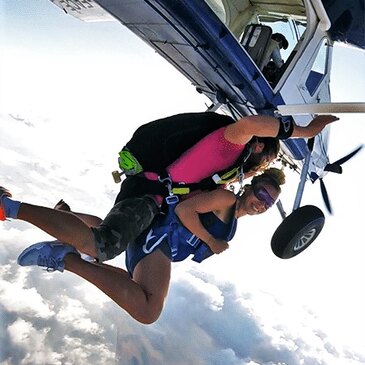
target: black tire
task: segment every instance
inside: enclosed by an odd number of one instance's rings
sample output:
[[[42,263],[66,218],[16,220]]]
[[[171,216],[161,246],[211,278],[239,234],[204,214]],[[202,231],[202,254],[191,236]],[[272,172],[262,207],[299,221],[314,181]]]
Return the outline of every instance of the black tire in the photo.
[[[323,212],[318,208],[312,205],[308,205],[299,208],[294,211],[287,217],[283,221],[276,230],[271,241],[271,247],[274,254],[280,258],[285,259],[291,258],[297,255],[306,249],[314,241],[321,231],[325,222],[325,218]]]

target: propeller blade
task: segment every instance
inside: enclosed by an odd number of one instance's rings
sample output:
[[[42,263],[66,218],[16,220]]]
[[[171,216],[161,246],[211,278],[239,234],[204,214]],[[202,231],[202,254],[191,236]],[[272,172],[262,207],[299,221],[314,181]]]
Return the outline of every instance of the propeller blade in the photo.
[[[342,174],[343,170],[341,166],[338,164],[335,163],[331,164],[327,164],[324,169],[324,171],[334,172],[335,173]]]
[[[342,158],[333,163],[333,165],[341,165],[346,162],[354,156],[362,149],[364,145],[360,145],[360,146],[350,153]]]
[[[318,179],[320,180],[320,186],[323,199],[326,207],[329,213],[332,214],[332,210],[328,195],[327,190],[324,183],[322,179]]]

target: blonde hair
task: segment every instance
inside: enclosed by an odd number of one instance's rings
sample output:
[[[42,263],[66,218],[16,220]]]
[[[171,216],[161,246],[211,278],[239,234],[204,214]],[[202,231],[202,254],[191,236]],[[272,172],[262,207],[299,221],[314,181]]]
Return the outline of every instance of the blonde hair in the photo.
[[[272,167],[268,169],[264,170],[264,172],[259,175],[254,176],[251,181],[251,185],[253,186],[266,183],[271,185],[275,188],[280,192],[281,192],[281,190],[280,186],[284,184],[285,184],[285,176],[284,172],[280,169]]]

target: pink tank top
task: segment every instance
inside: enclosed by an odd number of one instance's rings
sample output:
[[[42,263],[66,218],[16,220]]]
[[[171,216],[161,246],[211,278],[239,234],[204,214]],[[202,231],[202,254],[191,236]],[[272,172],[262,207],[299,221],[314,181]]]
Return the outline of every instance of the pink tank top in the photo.
[[[244,149],[245,145],[231,143],[224,138],[224,132],[226,127],[222,127],[206,136],[183,154],[173,163],[166,169],[174,182],[196,183],[207,177],[211,176],[215,173],[228,168],[233,165]],[[157,174],[149,172],[145,172],[146,179],[157,180]]]

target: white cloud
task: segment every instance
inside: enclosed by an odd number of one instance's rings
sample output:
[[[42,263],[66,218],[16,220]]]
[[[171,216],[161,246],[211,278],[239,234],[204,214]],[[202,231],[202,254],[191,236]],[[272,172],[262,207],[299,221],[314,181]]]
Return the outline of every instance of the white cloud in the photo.
[[[285,303],[281,303],[268,293],[240,293],[232,284],[219,282],[212,276],[190,272],[184,275],[179,272],[172,285],[165,309],[159,321],[153,328],[161,329],[158,334],[145,331],[144,335],[151,339],[155,338],[155,348],[159,348],[159,344],[163,344],[164,363],[177,363],[185,364],[197,362],[201,364],[222,364],[221,360],[225,359],[225,364],[245,364],[250,362],[264,365],[284,363],[292,365],[311,364],[315,365],[324,364],[340,364],[346,361],[352,364],[357,364],[352,360],[359,356],[353,349],[346,354],[342,348],[332,343],[328,335],[319,331],[315,316],[299,307],[294,310]],[[218,312],[211,306],[211,293],[204,289],[204,285],[197,287],[191,286],[191,275],[204,282],[209,282],[211,286],[216,286],[216,290],[224,296],[224,304]],[[179,351],[181,349],[190,349],[189,356]],[[175,343],[179,343],[179,350],[174,347]],[[120,333],[120,340],[123,344],[124,338]],[[291,310],[292,314],[287,317],[286,313]],[[139,354],[144,350],[139,349]]]
[[[79,338],[66,335],[64,339],[64,345],[63,349],[67,354],[65,363],[66,365],[81,364],[98,364],[96,363],[115,365],[115,354],[114,349],[109,348],[103,343],[94,343],[90,344],[86,343]]]
[[[60,301],[64,303],[60,309],[57,314],[57,318],[60,322],[64,323],[69,326],[75,330],[79,330],[86,333],[95,334],[100,334],[102,331],[97,323],[93,322],[89,317],[88,319],[89,314],[87,310],[79,300],[72,299],[67,297],[61,296]]]
[[[7,329],[11,339],[18,347],[25,351],[25,356],[18,364],[29,364],[33,363],[36,364],[49,363],[53,365],[61,365],[63,362],[64,355],[53,351],[48,346],[46,342],[47,333],[50,331],[50,328],[37,329],[29,322],[19,318],[10,325]]]
[[[42,273],[39,268],[29,269],[17,268],[13,262],[1,267],[1,283],[8,281],[9,291],[12,285],[19,287],[18,298],[25,297],[33,300],[14,308],[12,303],[2,309],[7,313],[3,318],[9,318],[9,339],[12,343],[11,347],[19,349],[20,339],[25,339],[24,344],[31,343],[28,339],[36,328],[49,346],[43,350],[28,350],[24,345],[19,353],[19,361],[13,364],[21,364],[29,358],[54,358],[56,364],[58,353],[64,353],[63,363],[87,364],[92,359],[103,359],[105,364],[112,364],[115,356],[120,358],[120,364],[129,363],[122,361],[137,359],[143,365],[148,357],[150,365],[165,363],[183,364],[220,365],[224,359],[226,365],[256,364],[269,365],[281,362],[292,365],[301,365],[301,359],[305,359],[305,364],[322,365],[340,365],[344,360],[353,365],[365,357],[348,348],[343,348],[332,342],[328,334],[319,330],[320,326],[314,314],[299,307],[292,307],[287,303],[278,301],[272,294],[259,292],[244,293],[228,282],[222,282],[215,277],[195,270],[185,272],[183,265],[173,272],[173,280],[163,314],[158,322],[150,326],[139,325],[120,309],[105,298],[100,306],[83,298],[90,287],[69,273]],[[52,313],[43,318],[40,313],[46,313],[41,303],[52,303]],[[26,289],[26,282],[35,284],[36,288]],[[12,313],[17,314],[17,319],[10,320]],[[35,302],[33,296],[42,300]]]
[[[216,311],[221,310],[224,304],[224,298],[223,294],[216,285],[214,285],[205,280],[193,275],[186,273],[185,269],[180,265],[180,276],[178,270],[175,271],[177,275],[174,275],[172,283],[178,281],[190,288],[193,292],[197,292],[202,293],[205,300],[205,303],[199,303],[199,305],[208,306],[212,310]]]
[[[2,266],[0,272],[0,295],[1,303],[7,311],[21,314],[25,314],[39,318],[50,318],[54,313],[51,307],[38,292],[36,288],[26,288],[27,271],[17,270],[19,271],[10,270],[10,266],[16,264],[12,261],[11,265]],[[13,276],[11,278],[7,275],[11,271]],[[5,280],[1,277],[7,276]]]

